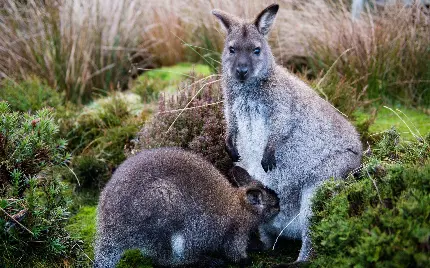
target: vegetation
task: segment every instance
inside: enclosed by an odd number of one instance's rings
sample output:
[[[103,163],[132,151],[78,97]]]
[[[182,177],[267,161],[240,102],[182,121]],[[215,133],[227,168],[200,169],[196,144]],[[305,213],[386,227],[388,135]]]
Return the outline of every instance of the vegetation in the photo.
[[[17,82],[6,79],[0,82],[0,88],[3,88],[0,92],[0,101],[7,101],[11,110],[25,112],[32,112],[47,107],[57,108],[62,102],[62,98],[60,94],[45,83],[41,81],[36,77],[30,77],[30,78],[21,82]]]
[[[138,142],[137,141],[128,153],[133,154],[143,149],[162,147],[172,147],[176,146],[193,150],[207,158],[211,162],[221,171],[226,172],[234,165],[224,148],[225,123],[223,114],[222,95],[220,87],[219,80],[213,77],[209,77],[197,80],[191,78],[177,94],[169,98],[160,98],[158,113],[155,114],[151,121],[146,123],[137,136]]]
[[[224,35],[210,13],[211,8],[220,7],[240,16],[251,18],[268,3],[261,1],[214,1],[209,4],[205,1],[177,1],[173,6],[168,0],[146,1],[141,0],[105,1],[60,1],[55,4],[40,4],[41,1],[31,0],[24,2],[8,0],[3,4],[0,19],[3,23],[0,28],[0,45],[4,48],[0,53],[0,74],[13,79],[23,79],[36,75],[47,81],[51,87],[65,93],[66,99],[78,103],[89,102],[95,93],[105,94],[111,90],[126,88],[128,81],[128,72],[132,67],[149,68],[172,65],[180,62],[191,61],[207,64],[214,72],[219,66],[219,57],[223,44]],[[364,94],[370,99],[381,98],[416,105],[429,105],[429,59],[430,32],[428,11],[419,6],[413,5],[408,8],[398,5],[387,5],[383,8],[372,9],[358,19],[352,20],[348,0],[326,0],[306,1],[292,0],[283,2],[270,42],[278,62],[304,72],[310,71],[310,78],[329,73],[336,81],[346,84],[342,91],[350,92],[355,99]],[[143,10],[155,10],[142,17]]]
[[[430,51],[429,47],[430,41],[430,19],[428,11],[417,6],[405,8],[399,5],[387,6],[382,10],[371,10],[367,16],[362,15],[361,20],[355,21],[350,19],[351,15],[347,10],[342,9],[331,16],[329,21],[326,17],[316,19],[318,23],[326,34],[312,36],[309,45],[310,60],[312,69],[316,73],[320,71],[331,72],[337,79],[347,82],[360,90],[352,95],[355,96],[363,91],[369,99],[383,98],[385,102],[400,102],[406,104],[430,105],[430,93],[428,89],[430,85]]]
[[[108,97],[99,99],[82,110],[73,112],[66,117],[60,119],[63,126],[62,132],[69,142],[69,148],[75,156],[72,161],[72,167],[76,174],[65,174],[69,181],[76,181],[75,175],[77,176],[80,186],[85,188],[90,187],[94,187],[101,189],[110,177],[112,170],[125,159],[124,148],[135,135],[138,131],[139,127],[144,121],[145,115],[140,114],[142,107],[137,96],[132,94],[131,98],[137,98],[139,101],[131,100],[126,94],[114,93]]]
[[[363,167],[358,178],[351,176],[346,181],[337,181],[333,180],[326,183],[318,190],[313,202],[312,235],[316,257],[311,264],[316,267],[337,266],[345,267],[358,265],[362,266],[377,265],[395,267],[427,267],[430,263],[429,239],[430,235],[430,145],[430,134],[426,138],[410,142],[404,141],[395,128],[383,133],[375,146],[365,155]]]
[[[224,149],[225,122],[218,72],[224,34],[210,14],[212,7],[220,8],[243,17],[251,18],[271,1],[180,1],[172,5],[170,0],[76,1],[38,0],[15,1],[7,0],[0,3],[0,237],[0,266],[13,267],[91,267],[97,200],[99,192],[117,166],[128,156],[146,148],[165,146],[179,146],[200,153],[225,173],[233,164]],[[280,12],[269,40],[277,61],[291,69],[355,124],[367,149],[361,171],[344,181],[330,181],[319,190],[315,200],[312,232],[316,254],[311,266],[407,266],[424,267],[429,265],[429,139],[422,136],[430,131],[430,29],[429,11],[415,5],[406,8],[400,5],[372,6],[359,18],[351,21],[350,0],[281,1]],[[264,267],[293,261],[300,246],[299,242],[279,241],[275,251],[252,254],[252,267]],[[119,267],[152,267],[137,250],[125,253]]]
[[[211,71],[207,65],[193,65],[189,63],[181,63],[171,67],[164,67],[145,72],[145,73],[137,78],[132,89],[132,91],[139,95],[144,103],[158,100],[158,95],[162,92],[172,93],[176,91],[182,80],[193,79],[198,75],[206,76],[211,74]]]
[[[12,112],[6,102],[0,102],[0,233],[1,241],[0,248],[1,252],[0,263],[9,267],[35,266],[42,263],[60,264],[77,257],[79,246],[76,241],[70,238],[64,227],[69,216],[68,207],[68,202],[64,194],[65,186],[53,172],[53,168],[66,164],[70,156],[65,150],[66,141],[57,137],[58,127],[54,122],[52,113],[46,109],[37,111],[34,115]]]

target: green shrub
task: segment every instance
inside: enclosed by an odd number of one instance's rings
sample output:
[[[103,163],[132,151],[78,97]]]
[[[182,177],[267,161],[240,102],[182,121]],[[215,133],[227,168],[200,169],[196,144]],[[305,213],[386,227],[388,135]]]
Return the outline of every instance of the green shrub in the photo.
[[[136,134],[146,115],[138,112],[141,108],[140,100],[136,100],[136,95],[131,95],[132,101],[127,95],[120,93],[114,93],[109,96],[98,100],[83,109],[83,111],[71,111],[64,117],[59,119],[63,127],[62,131],[69,142],[68,148],[70,149],[75,157],[72,161],[72,167],[83,188],[92,187],[101,188],[110,177],[111,172],[114,168],[125,160],[124,148]],[[65,175],[69,181],[76,182],[76,178],[69,173]]]
[[[110,171],[106,163],[102,161],[91,155],[84,155],[80,156],[73,157],[71,168],[72,167],[74,174],[69,173],[71,172],[66,173],[66,178],[71,182],[75,182],[75,184],[77,179],[80,187],[87,188],[93,188],[100,189],[106,183],[110,176]]]
[[[429,142],[430,137],[414,142],[404,142],[394,129],[393,129],[383,134],[382,137],[365,157],[363,167],[358,178],[350,177],[344,181],[337,181],[333,180],[326,183],[317,191],[313,204],[313,213],[311,230],[316,257],[311,266],[324,267],[330,266],[343,267],[357,266],[364,267],[376,266],[385,267],[428,267],[430,263],[430,150]]]
[[[0,126],[0,174],[2,174],[1,182],[5,183],[14,184],[12,173],[17,175],[14,177],[19,179],[19,193],[23,193],[28,185],[27,180],[36,175],[41,171],[46,168],[61,164],[69,158],[69,155],[65,153],[66,141],[57,137],[59,128],[54,122],[53,115],[50,110],[46,109],[37,111],[33,114],[15,112],[11,112],[9,106],[6,102],[0,102],[0,113],[1,117]]]
[[[64,227],[69,215],[67,208],[70,202],[64,196],[65,186],[59,179],[53,168],[65,164],[70,156],[65,152],[66,142],[58,137],[58,127],[55,123],[51,112],[46,109],[38,111],[33,115],[25,113],[11,112],[6,102],[0,102],[0,238],[1,264],[7,267],[33,267],[42,263],[56,266],[78,256],[78,246],[75,240],[70,238]]]
[[[225,123],[223,115],[223,107],[221,103],[222,94],[219,83],[213,78],[209,78],[198,81],[191,80],[174,96],[168,99],[160,98],[159,105],[159,110],[150,121],[146,123],[137,136],[138,142],[129,150],[129,154],[133,154],[141,150],[149,148],[166,147],[170,147],[175,146],[190,149],[202,155],[215,165],[221,171],[225,172],[232,166],[232,162],[224,148]],[[181,112],[195,95],[188,108]],[[201,88],[202,92],[198,92]]]
[[[23,112],[34,111],[47,107],[58,107],[62,103],[62,99],[59,93],[37,78],[33,77],[23,81],[17,82],[6,79],[0,82],[0,101],[7,101],[12,111],[19,111]]]

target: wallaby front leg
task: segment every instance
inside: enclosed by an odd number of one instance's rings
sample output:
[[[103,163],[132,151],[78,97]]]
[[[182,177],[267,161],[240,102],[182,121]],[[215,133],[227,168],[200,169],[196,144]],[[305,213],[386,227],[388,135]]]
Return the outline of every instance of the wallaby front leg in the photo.
[[[261,164],[265,172],[271,171],[276,168],[277,164],[276,158],[275,156],[276,152],[283,144],[287,142],[293,131],[294,127],[292,120],[287,120],[282,116],[282,112],[274,109],[270,117],[269,122],[269,129],[271,129],[271,133],[268,137],[268,141],[264,150],[262,159]]]
[[[226,139],[225,143],[227,152],[233,161],[233,162],[237,162],[240,161],[240,156],[238,152],[235,140],[237,138],[232,133],[228,133]]]
[[[262,161],[261,159],[261,164],[265,172],[267,172],[272,170],[277,167],[276,166],[275,150],[275,146],[273,145],[273,141],[271,141],[269,140],[266,146],[264,151]]]

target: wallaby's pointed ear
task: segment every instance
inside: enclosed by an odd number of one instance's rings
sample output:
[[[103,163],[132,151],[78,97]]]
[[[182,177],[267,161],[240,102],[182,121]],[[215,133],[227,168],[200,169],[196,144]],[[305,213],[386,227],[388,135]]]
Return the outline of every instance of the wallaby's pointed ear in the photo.
[[[254,206],[261,206],[263,203],[263,194],[261,190],[257,188],[249,188],[251,189],[247,189],[246,193],[247,199],[250,204]]]
[[[279,4],[272,4],[263,10],[257,17],[254,22],[255,25],[260,33],[264,36],[268,34],[270,30],[275,18],[279,8]]]
[[[230,30],[233,25],[238,23],[238,19],[233,15],[223,11],[222,10],[214,9],[213,11],[212,9],[212,14],[216,17],[217,17],[224,29],[228,32],[230,32]]]

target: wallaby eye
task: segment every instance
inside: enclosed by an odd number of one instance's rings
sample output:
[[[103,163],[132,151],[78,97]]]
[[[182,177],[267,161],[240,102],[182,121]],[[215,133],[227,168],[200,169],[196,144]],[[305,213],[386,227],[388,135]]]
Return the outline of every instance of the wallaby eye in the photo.
[[[254,53],[255,55],[259,55],[261,51],[262,50],[258,47],[254,49]]]
[[[234,54],[235,52],[235,51],[234,47],[230,46],[229,48],[230,54]]]

